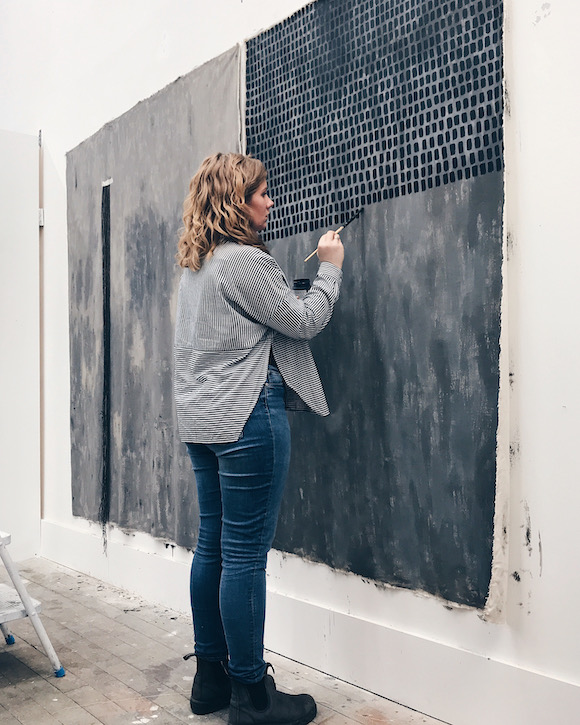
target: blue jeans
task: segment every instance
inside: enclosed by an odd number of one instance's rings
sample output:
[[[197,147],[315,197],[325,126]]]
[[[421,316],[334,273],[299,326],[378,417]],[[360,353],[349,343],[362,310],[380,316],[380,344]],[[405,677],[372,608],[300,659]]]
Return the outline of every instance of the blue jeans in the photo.
[[[266,668],[263,656],[263,645],[266,597],[266,561],[275,533],[279,510],[290,459],[290,431],[284,404],[284,383],[277,369],[270,366],[263,389],[238,441],[224,444],[187,444],[196,479],[200,514],[200,530],[191,570],[191,593],[196,655],[208,660],[228,660],[229,674],[236,680],[249,684],[261,681]]]

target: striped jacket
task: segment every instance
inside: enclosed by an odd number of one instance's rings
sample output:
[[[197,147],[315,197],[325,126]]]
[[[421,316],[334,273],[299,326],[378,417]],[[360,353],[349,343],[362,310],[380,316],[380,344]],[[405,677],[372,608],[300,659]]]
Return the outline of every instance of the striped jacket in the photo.
[[[295,410],[310,410],[320,415],[329,415],[329,410],[308,341],[322,330],[329,321],[340,290],[343,272],[331,263],[322,262],[311,288],[302,300],[297,299],[273,257],[254,247],[229,242],[217,247],[199,271],[183,270],[179,288],[174,347],[175,365],[174,390],[180,439],[184,442],[213,443],[232,442],[238,440],[266,379],[268,363],[271,351],[286,385],[286,407]]]

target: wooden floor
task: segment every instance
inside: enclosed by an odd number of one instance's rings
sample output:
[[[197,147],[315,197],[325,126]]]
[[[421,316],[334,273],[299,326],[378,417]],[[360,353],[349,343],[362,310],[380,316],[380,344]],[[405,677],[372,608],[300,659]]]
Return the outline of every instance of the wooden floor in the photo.
[[[196,660],[183,661],[183,655],[192,650],[191,622],[188,616],[146,602],[126,592],[39,558],[20,563],[18,567],[30,594],[42,603],[41,619],[66,672],[65,678],[56,678],[30,621],[24,618],[9,624],[17,642],[9,646],[0,641],[0,725],[133,725],[149,723],[153,725],[178,725],[182,723],[201,725],[222,725],[227,721],[228,709],[209,716],[194,716],[189,709],[189,698]],[[289,692],[310,692],[318,703],[318,713],[315,723],[333,725],[435,725],[439,722],[348,684],[272,653],[265,658],[273,664],[278,687]],[[10,582],[0,564],[0,581]]]

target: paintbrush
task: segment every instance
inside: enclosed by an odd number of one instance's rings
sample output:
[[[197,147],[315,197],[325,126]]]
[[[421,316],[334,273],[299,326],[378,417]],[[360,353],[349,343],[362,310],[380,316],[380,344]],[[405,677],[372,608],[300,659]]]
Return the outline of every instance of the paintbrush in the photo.
[[[337,234],[344,230],[344,229],[360,215],[363,210],[362,206],[357,211],[345,224],[339,227],[336,231]],[[318,252],[316,248],[310,255],[305,258],[304,262],[308,261]]]

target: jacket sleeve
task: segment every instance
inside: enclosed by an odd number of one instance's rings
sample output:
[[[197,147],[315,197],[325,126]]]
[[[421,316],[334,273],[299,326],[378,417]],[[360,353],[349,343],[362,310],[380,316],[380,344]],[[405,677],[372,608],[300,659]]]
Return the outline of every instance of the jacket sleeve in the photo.
[[[342,270],[328,262],[322,262],[311,287],[303,299],[298,299],[288,285],[281,269],[273,257],[254,247],[239,248],[241,253],[233,256],[229,260],[223,276],[223,291],[228,302],[256,321],[294,339],[311,339],[324,329],[332,315],[334,305],[338,298],[342,279]]]

